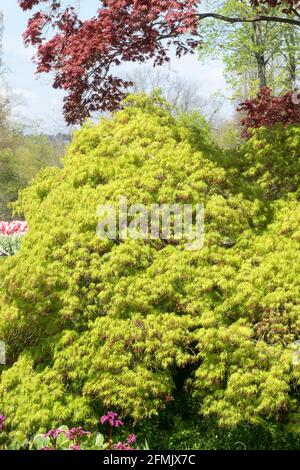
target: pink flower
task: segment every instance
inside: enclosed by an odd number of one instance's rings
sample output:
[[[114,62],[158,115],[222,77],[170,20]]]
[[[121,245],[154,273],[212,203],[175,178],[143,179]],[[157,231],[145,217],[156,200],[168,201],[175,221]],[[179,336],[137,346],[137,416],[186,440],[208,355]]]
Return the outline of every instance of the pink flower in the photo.
[[[117,443],[114,447],[115,450],[134,450],[132,446],[136,441],[136,435],[133,434],[128,436],[126,443],[120,443],[122,442]]]
[[[118,442],[120,443],[117,443],[114,447],[115,450],[133,450],[129,444],[125,443],[124,443]]]
[[[44,437],[48,437],[50,438],[52,437],[53,439],[57,439],[58,436],[62,433],[64,433],[64,431],[59,429],[51,429],[53,430],[49,430],[45,435],[44,433]]]
[[[6,419],[6,416],[5,416],[1,414],[0,417],[0,432],[3,430]]]
[[[67,431],[65,431],[65,433],[66,437],[70,440],[74,440],[85,435],[89,435],[92,433],[85,431],[84,431],[82,427],[74,427]]]
[[[0,233],[4,235],[10,236],[15,234],[20,235],[24,234],[28,232],[28,227],[27,222],[23,221],[14,221],[10,222],[0,221]]]
[[[128,444],[131,445],[135,443],[137,439],[136,435],[132,434],[128,436],[127,441]]]
[[[119,427],[124,425],[124,424],[118,417],[117,413],[111,411],[102,416],[100,421],[102,425],[106,423],[107,423],[112,427]]]

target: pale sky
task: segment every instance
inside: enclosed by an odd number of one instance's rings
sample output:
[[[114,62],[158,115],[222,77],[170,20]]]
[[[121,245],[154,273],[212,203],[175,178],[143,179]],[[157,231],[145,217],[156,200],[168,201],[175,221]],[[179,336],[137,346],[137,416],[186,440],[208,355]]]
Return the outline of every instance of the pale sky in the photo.
[[[4,54],[3,58],[7,71],[6,80],[10,90],[14,93],[17,104],[15,111],[30,125],[38,125],[40,129],[49,132],[57,132],[64,129],[64,121],[61,113],[63,93],[53,89],[51,85],[51,77],[47,75],[35,76],[35,67],[31,60],[34,50],[23,46],[22,34],[26,28],[27,16],[18,6],[18,0],[0,0],[0,8],[4,13],[4,22],[5,28],[3,42]],[[199,89],[199,94],[207,99],[212,94],[218,91],[224,93],[227,87],[224,80],[222,63],[216,61],[203,65],[198,62],[196,55],[189,55],[180,59],[173,59],[170,67],[183,77],[194,82]],[[81,0],[81,15],[88,18],[93,15],[99,3],[99,0]],[[130,70],[131,65],[127,65],[125,70]],[[136,68],[136,64],[132,67]]]

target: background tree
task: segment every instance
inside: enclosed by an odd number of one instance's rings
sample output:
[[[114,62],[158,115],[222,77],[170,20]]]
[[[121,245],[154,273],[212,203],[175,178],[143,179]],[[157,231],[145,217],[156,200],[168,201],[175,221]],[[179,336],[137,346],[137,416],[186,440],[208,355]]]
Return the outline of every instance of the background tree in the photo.
[[[41,169],[47,166],[60,166],[62,157],[65,151],[66,141],[55,140],[55,136],[50,137],[42,134],[38,135],[26,135],[22,131],[19,125],[17,130],[11,123],[4,127],[0,125],[0,220],[9,220],[12,216],[12,211],[9,204],[17,199],[19,191],[27,186]]]
[[[140,66],[130,73],[126,75],[126,79],[132,83],[130,90],[133,94],[143,92],[151,94],[156,90],[160,90],[165,99],[170,103],[173,112],[176,114],[184,113],[184,114],[196,112],[200,113],[211,126],[216,126],[220,118],[219,113],[224,102],[224,98],[220,94],[216,93],[208,98],[201,95],[201,91],[199,85],[196,81],[186,79],[170,68],[154,68],[147,66]]]
[[[16,200],[20,190],[27,186],[39,171],[46,166],[60,166],[68,139],[66,135],[47,136],[47,135],[35,132],[27,126],[25,127],[22,121],[11,116],[15,106],[19,103],[4,85],[3,89],[4,93],[0,94],[0,220],[9,220],[12,216],[12,212],[10,207],[10,203]],[[3,73],[3,82],[6,77]]]
[[[283,63],[285,64],[284,71],[284,80],[283,84],[290,90],[295,89],[298,85],[299,76],[300,58],[300,30],[295,28],[286,27],[283,31],[283,40],[282,45],[281,52],[283,59]],[[281,65],[279,62],[279,68]]]
[[[299,75],[300,53],[300,29],[293,26],[279,23],[257,22],[250,23],[230,24],[209,19],[199,25],[203,41],[199,49],[199,55],[202,60],[213,57],[222,59],[225,65],[225,75],[228,83],[234,91],[234,98],[247,98],[266,86],[270,87],[276,92],[281,92],[284,88],[293,89]],[[219,12],[223,15],[232,15],[237,12],[242,16],[250,16],[256,14],[256,8],[250,1],[227,0],[219,2]]]

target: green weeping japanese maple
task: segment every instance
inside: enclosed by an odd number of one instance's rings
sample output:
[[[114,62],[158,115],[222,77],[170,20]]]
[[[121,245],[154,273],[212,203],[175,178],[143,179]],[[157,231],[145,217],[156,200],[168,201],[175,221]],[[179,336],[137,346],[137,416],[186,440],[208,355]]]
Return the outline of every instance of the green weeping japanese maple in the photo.
[[[141,95],[127,98],[122,109],[111,119],[102,119],[99,125],[87,124],[77,132],[65,158],[63,168],[44,170],[20,196],[18,210],[24,213],[29,225],[29,232],[18,255],[0,264],[0,339],[7,344],[7,364],[2,371],[0,385],[0,411],[6,415],[8,430],[33,434],[61,424],[95,424],[101,411],[110,408],[139,421],[157,414],[179,393],[193,396],[200,416],[215,416],[221,425],[235,425],[242,422],[255,423],[270,419],[288,421],[290,414],[298,410],[297,393],[300,376],[293,345],[300,335],[300,301],[299,288],[300,256],[300,207],[295,194],[279,189],[283,199],[265,202],[263,190],[260,198],[239,193],[233,171],[217,164],[219,150],[214,148],[205,129],[198,128],[194,119],[175,119],[161,98]],[[184,242],[173,243],[162,240],[100,240],[96,234],[97,219],[96,209],[101,204],[118,205],[119,197],[126,195],[130,204],[142,203],[149,207],[154,203],[205,204],[205,245],[200,251],[187,251]],[[286,137],[285,153],[298,145],[295,155],[299,157],[299,127],[281,129]],[[251,141],[248,141],[246,165],[251,163]],[[239,175],[247,188],[248,167]],[[270,148],[270,158],[281,150]]]

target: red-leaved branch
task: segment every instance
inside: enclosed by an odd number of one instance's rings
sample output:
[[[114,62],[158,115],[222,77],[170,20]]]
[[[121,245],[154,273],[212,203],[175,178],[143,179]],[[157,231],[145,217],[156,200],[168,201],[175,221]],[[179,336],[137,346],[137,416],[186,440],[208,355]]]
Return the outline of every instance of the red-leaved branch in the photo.
[[[245,101],[240,105],[238,109],[243,115],[242,121],[243,135],[247,139],[251,133],[251,129],[262,127],[270,127],[277,123],[280,123],[284,126],[297,123],[300,124],[300,92],[289,92],[285,93],[280,96],[274,96],[269,88],[262,88],[256,97]]]

